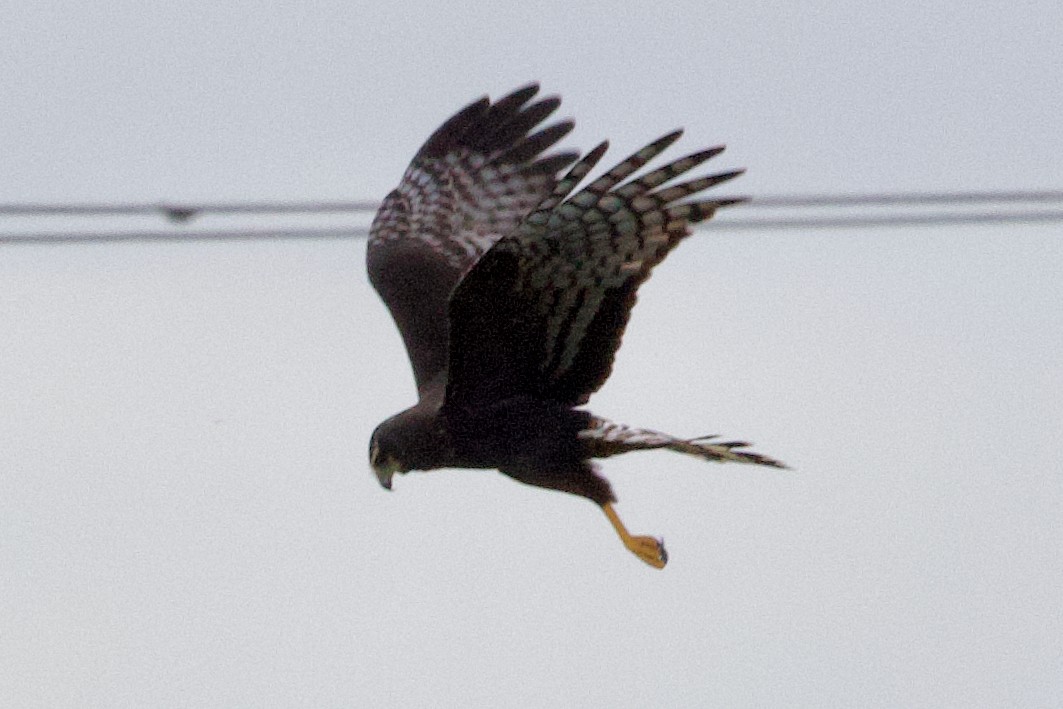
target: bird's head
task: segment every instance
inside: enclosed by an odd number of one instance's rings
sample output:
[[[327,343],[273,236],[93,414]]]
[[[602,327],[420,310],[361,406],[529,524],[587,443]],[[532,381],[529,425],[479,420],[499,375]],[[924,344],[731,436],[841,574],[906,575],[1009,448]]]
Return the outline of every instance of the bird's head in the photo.
[[[388,490],[392,489],[392,478],[395,473],[403,473],[408,472],[401,463],[391,445],[386,427],[389,421],[385,421],[373,433],[370,441],[369,452],[369,462],[381,486]]]
[[[412,470],[430,470],[449,466],[453,461],[453,455],[441,421],[435,409],[418,405],[393,416],[380,424],[372,434],[369,451],[370,463],[381,485],[387,489],[391,489],[391,482],[395,473],[406,473]]]

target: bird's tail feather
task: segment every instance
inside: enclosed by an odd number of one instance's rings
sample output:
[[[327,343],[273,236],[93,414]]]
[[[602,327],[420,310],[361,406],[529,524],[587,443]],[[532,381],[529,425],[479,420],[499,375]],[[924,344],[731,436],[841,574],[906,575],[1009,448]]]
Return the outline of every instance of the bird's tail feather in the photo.
[[[579,437],[589,444],[593,457],[602,458],[638,450],[667,449],[718,462],[736,462],[762,465],[786,469],[786,465],[765,455],[740,449],[748,447],[750,443],[739,441],[721,441],[719,436],[711,435],[687,439],[681,439],[654,430],[634,428],[598,417],[593,417],[588,428],[579,433]]]

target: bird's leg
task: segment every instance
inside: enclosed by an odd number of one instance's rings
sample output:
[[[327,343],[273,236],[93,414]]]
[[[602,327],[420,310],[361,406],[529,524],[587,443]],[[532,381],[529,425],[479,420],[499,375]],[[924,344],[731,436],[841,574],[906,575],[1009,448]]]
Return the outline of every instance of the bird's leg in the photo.
[[[662,541],[650,536],[632,536],[620,520],[611,503],[604,503],[601,507],[624,544],[628,549],[646,563],[658,569],[664,568],[668,560],[668,556]]]

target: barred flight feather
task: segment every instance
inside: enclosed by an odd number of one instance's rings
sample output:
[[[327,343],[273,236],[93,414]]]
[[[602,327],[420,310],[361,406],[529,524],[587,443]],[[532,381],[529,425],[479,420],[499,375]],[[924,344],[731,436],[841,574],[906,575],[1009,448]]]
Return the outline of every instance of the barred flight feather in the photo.
[[[541,156],[572,130],[572,121],[562,121],[528,134],[557,109],[561,101],[554,96],[528,104],[539,90],[535,84],[516,91],[492,104],[485,98],[468,105],[436,130],[414,157],[397,188],[386,197],[371,226],[367,257],[370,279],[390,309],[404,338],[420,391],[446,367],[449,341],[445,307],[454,286],[493,244],[510,232],[555,188],[557,173],[578,159],[574,151]]]
[[[587,442],[595,458],[603,458],[637,450],[667,449],[713,461],[748,463],[786,469],[786,465],[767,456],[748,451],[736,450],[752,445],[741,441],[718,441],[719,436],[713,435],[689,439],[681,439],[656,431],[632,427],[595,416],[591,420],[588,427],[577,435]]]

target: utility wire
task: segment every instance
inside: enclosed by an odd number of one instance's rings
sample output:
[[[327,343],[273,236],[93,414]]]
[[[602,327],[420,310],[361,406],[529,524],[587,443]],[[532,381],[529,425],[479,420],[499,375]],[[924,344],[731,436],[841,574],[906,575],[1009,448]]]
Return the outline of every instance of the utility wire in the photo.
[[[275,202],[191,203],[184,204],[156,203],[91,203],[69,204],[19,203],[0,204],[0,216],[115,216],[160,215],[176,223],[183,223],[202,214],[220,214],[224,215],[247,214],[314,213],[360,213],[376,211],[380,203],[369,200],[353,201]]]
[[[202,203],[90,203],[68,204],[24,203],[0,203],[0,216],[40,217],[47,216],[111,216],[160,215],[175,223],[184,223],[203,214],[229,215],[244,214],[319,213],[364,213],[376,211],[380,203],[370,200],[314,201],[292,202],[277,201]],[[1063,190],[1012,190],[1003,191],[904,192],[886,193],[770,195],[751,198],[747,206],[758,208],[844,207],[861,206],[909,206],[954,204],[973,205],[978,204],[1063,203]]]
[[[1012,190],[1006,191],[897,192],[889,193],[818,194],[772,195],[752,198],[749,204],[754,207],[765,208],[819,207],[875,206],[909,206],[958,204],[967,205],[991,203],[1063,203],[1063,190]]]
[[[363,238],[368,235],[368,227],[350,227],[344,228],[300,229],[256,229],[169,231],[134,231],[83,233],[74,232],[68,233],[55,232],[32,234],[0,234],[0,244],[44,244],[142,242],[237,241],[259,240],[324,239]]]
[[[698,231],[773,230],[788,230],[840,228],[856,229],[877,227],[1036,223],[1063,222],[1063,209],[1020,212],[946,213],[796,218],[728,219],[713,220],[697,226]],[[259,229],[167,231],[73,232],[68,233],[56,232],[29,234],[0,234],[0,244],[62,244],[77,243],[225,241],[363,238],[368,235],[368,227],[343,227],[312,229]]]

